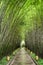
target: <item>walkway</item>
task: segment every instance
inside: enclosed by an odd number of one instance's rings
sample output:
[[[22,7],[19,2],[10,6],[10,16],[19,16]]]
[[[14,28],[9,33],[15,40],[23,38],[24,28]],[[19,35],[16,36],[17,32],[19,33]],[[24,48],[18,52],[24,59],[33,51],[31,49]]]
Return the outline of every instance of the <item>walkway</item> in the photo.
[[[13,62],[11,62],[7,65],[36,65],[28,54],[25,50],[26,49],[22,48],[21,49],[18,53],[14,58],[12,61]]]

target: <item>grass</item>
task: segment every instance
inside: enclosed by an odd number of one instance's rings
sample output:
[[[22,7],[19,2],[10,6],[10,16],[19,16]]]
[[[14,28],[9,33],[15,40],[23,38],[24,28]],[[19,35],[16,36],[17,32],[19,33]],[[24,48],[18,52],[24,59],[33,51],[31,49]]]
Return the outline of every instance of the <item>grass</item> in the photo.
[[[37,61],[39,65],[43,65],[43,59],[39,58],[39,60]]]
[[[39,58],[36,62],[39,64],[37,65],[43,65],[43,59]],[[30,55],[32,58],[36,60],[35,57],[36,59],[36,54],[34,53],[31,54],[30,52]]]
[[[6,65],[8,61],[7,61],[6,57],[3,57],[0,61],[0,65]]]
[[[9,62],[6,57],[7,56],[3,57],[0,61],[0,65],[5,65]],[[14,51],[13,52],[10,56],[9,54],[10,60],[13,59],[13,58],[16,54],[18,52],[19,48]]]

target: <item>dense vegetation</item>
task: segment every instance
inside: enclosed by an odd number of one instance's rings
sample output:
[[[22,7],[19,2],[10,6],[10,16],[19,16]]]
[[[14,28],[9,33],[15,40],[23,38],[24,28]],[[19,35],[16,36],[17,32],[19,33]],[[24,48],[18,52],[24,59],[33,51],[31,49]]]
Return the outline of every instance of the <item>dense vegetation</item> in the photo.
[[[19,47],[20,45],[21,40],[24,39],[26,40],[26,45],[29,49],[33,51],[39,55],[39,53],[41,57],[43,54],[43,0],[0,0],[0,25],[1,23],[0,27],[1,31],[0,32],[0,56],[3,55],[9,54],[10,53],[15,49]]]
[[[33,5],[30,7],[33,7],[31,10],[30,14],[32,15],[29,15],[30,19],[29,21],[33,23],[31,24],[30,22],[31,26],[29,26],[31,29],[28,29],[28,31],[26,35],[26,45],[29,49],[33,51],[38,55],[42,57],[43,57],[43,1],[41,0],[37,0],[37,1],[32,3],[31,5]],[[35,1],[36,0],[34,0],[34,1]],[[33,11],[33,9],[34,9],[34,10]],[[31,28],[31,27],[32,27],[33,28]]]

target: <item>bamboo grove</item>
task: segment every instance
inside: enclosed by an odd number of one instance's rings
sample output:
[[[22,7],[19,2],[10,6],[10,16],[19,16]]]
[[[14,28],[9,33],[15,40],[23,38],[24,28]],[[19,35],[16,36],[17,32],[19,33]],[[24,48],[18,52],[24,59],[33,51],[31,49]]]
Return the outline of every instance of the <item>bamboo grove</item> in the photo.
[[[43,52],[43,0],[0,0],[0,56],[2,56],[3,54],[3,56],[10,53],[15,49],[19,47],[20,47],[20,43],[22,39],[24,39],[26,43],[26,47],[33,51],[37,54],[41,56],[42,58]]]

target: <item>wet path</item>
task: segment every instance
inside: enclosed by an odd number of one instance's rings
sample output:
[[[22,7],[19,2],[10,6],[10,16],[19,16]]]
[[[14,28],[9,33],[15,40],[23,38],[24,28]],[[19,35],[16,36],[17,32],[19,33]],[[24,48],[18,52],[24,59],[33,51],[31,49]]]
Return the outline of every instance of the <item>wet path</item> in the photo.
[[[7,65],[36,65],[28,54],[25,50],[26,49],[22,48],[21,49],[18,53],[10,64]]]

